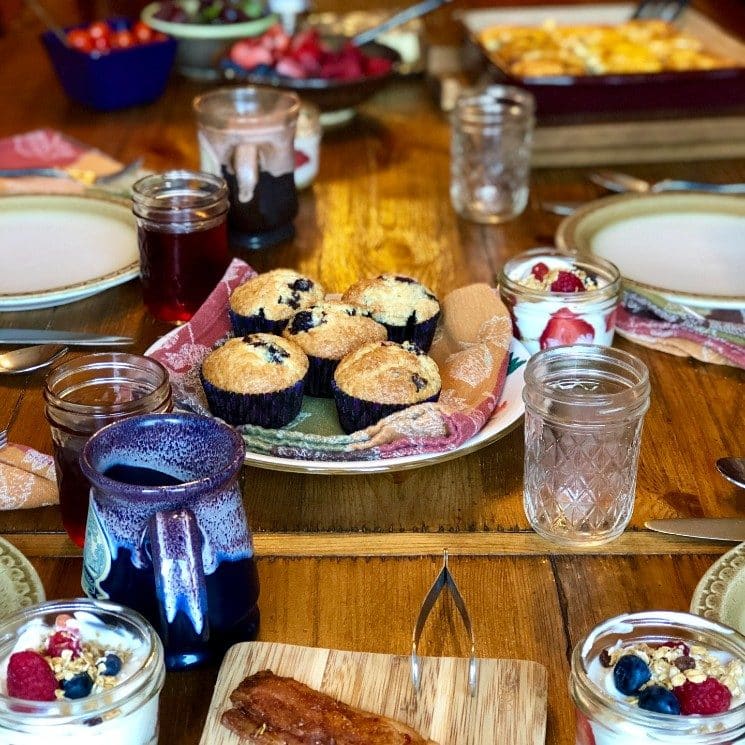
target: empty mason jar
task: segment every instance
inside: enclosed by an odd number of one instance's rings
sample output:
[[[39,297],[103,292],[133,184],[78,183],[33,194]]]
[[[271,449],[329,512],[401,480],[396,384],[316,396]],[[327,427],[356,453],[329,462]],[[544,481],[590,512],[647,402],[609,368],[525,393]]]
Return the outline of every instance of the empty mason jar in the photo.
[[[451,177],[450,194],[453,207],[463,217],[481,223],[499,223],[515,217],[525,209],[528,200],[530,163],[535,103],[533,96],[528,92],[515,87],[495,85],[478,90],[466,90],[458,98],[452,116],[451,163]]]
[[[524,506],[527,518],[535,531],[551,540],[568,545],[601,545],[620,535],[630,520],[633,508],[643,417],[649,405],[650,385],[646,366],[633,355],[613,348],[589,345],[555,347],[538,352],[526,365],[523,395],[525,406]]]

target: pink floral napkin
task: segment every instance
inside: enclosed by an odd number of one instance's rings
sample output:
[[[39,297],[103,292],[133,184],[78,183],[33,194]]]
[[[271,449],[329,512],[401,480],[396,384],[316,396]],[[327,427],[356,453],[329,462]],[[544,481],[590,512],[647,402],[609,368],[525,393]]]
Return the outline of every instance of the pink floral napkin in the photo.
[[[324,435],[305,432],[289,428],[273,430],[248,425],[240,428],[249,450],[289,458],[319,460],[351,460],[387,458],[453,449],[472,437],[485,425],[500,400],[510,359],[511,327],[509,315],[493,289],[484,284],[475,284],[452,292],[442,300],[443,313],[430,354],[438,364],[442,379],[442,392],[439,402],[415,406],[387,417],[372,427],[349,435],[338,434]],[[208,413],[198,374],[201,361],[210,349],[230,334],[227,306],[231,291],[256,273],[244,262],[234,259],[222,280],[191,321],[158,341],[146,352],[169,368],[176,402],[181,407],[202,413]]]
[[[45,168],[49,167],[72,168],[85,171],[92,171],[100,175],[117,171],[122,166],[118,161],[98,150],[82,143],[60,132],[50,129],[40,129],[0,139],[0,169]],[[63,193],[79,193],[86,189],[84,185],[72,179],[50,177],[28,176],[0,177],[0,193],[56,192]]]
[[[0,510],[31,508],[57,504],[59,500],[53,458],[49,455],[41,453],[26,446],[10,443],[0,448]]]

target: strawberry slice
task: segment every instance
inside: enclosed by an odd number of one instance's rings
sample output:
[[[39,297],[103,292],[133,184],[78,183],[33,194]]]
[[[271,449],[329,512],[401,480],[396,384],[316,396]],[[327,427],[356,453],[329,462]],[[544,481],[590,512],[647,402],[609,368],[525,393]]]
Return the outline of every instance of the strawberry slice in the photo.
[[[561,308],[552,314],[539,340],[541,350],[557,346],[585,343],[592,343],[594,339],[594,328],[579,316],[566,308]]]
[[[247,70],[250,70],[260,65],[272,65],[273,59],[271,51],[249,40],[243,40],[234,44],[229,53],[230,60],[237,65]]]

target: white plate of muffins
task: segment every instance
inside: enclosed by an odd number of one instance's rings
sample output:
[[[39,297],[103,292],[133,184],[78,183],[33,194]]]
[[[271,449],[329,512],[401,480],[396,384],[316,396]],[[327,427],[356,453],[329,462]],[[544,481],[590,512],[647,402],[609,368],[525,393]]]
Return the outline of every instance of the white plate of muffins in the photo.
[[[466,343],[456,334],[448,350],[466,348],[480,348],[485,328],[500,322],[499,350],[492,346],[482,359],[493,359],[499,370],[487,370],[480,389],[466,394],[479,405],[490,393],[494,405],[495,381],[505,383],[498,405],[483,409],[472,437],[455,442],[432,431],[432,422],[446,423],[454,399],[453,382],[442,352],[444,318],[453,321],[466,296],[450,303],[448,295],[442,304],[421,281],[394,273],[357,281],[340,296],[328,296],[317,281],[285,268],[250,277],[231,291],[227,311],[233,336],[209,349],[196,370],[210,413],[239,428],[247,445],[246,463],[275,470],[332,474],[366,473],[414,468],[459,456],[494,441],[517,425],[524,411],[521,394],[527,352],[511,338],[508,315],[490,287],[482,285],[473,300],[476,306],[496,304],[498,317],[481,314],[489,323],[460,319],[456,325],[466,335],[470,324],[473,343]],[[463,363],[470,376],[483,360],[472,357]],[[381,448],[380,430],[388,437]],[[492,413],[482,428],[486,413]]]

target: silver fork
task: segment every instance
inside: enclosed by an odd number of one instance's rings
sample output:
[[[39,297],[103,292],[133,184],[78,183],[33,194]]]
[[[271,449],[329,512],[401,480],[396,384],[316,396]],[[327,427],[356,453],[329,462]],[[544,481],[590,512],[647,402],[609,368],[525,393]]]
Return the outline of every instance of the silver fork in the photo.
[[[672,22],[678,17],[689,3],[689,0],[641,0],[635,9],[631,17],[633,19],[649,19],[654,18]]]
[[[0,431],[0,449],[4,448],[7,444],[7,437],[8,433],[7,429],[5,429]]]

